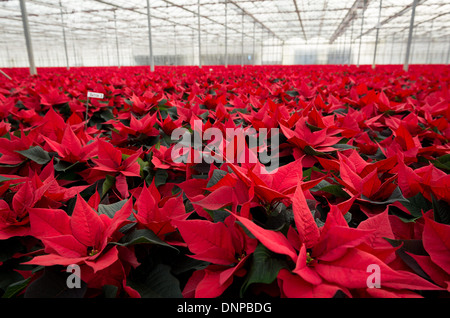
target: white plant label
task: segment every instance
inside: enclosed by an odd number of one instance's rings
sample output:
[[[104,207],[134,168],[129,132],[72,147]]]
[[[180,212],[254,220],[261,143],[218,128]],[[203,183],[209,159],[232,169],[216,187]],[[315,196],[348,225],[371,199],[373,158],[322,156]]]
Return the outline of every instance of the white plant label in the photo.
[[[87,97],[91,98],[95,98],[102,99],[104,98],[104,94],[103,93],[89,92],[87,93]]]

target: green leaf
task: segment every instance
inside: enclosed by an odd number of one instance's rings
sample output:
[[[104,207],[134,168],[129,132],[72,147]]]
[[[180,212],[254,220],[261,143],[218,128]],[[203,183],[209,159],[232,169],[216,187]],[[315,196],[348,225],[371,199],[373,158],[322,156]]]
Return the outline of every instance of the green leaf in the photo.
[[[343,215],[348,225],[352,220],[352,214],[350,212],[347,212]]]
[[[205,261],[195,259],[186,254],[179,254],[176,259],[172,262],[171,267],[172,265],[172,273],[177,276],[190,271],[202,270],[210,265],[210,263]]]
[[[450,225],[450,205],[446,202],[442,200],[437,200],[431,193],[432,200],[432,204],[434,215],[434,220],[439,223]]]
[[[322,152],[320,152],[316,150],[312,147],[308,145],[304,147],[303,151],[307,154],[313,156],[322,156],[326,154]]]
[[[178,108],[174,106],[173,106],[169,108],[167,108],[167,111],[166,109],[168,115],[172,115],[171,118],[173,119],[178,117]],[[164,117],[163,119],[165,119]]]
[[[23,280],[23,276],[18,273],[12,266],[4,265],[0,267],[0,294],[8,289],[10,285],[11,285]]]
[[[134,289],[139,293],[142,298],[182,298],[182,295],[179,281],[176,277],[172,275],[170,266],[163,264],[157,264],[149,273],[145,280],[139,279],[134,280],[132,279],[127,279],[127,285]]]
[[[172,140],[171,136],[166,134],[161,130],[161,132],[160,137],[161,135],[160,141],[160,145],[162,144],[164,146],[169,148],[173,143],[177,143],[177,141],[176,140]],[[159,149],[158,147],[157,149]]]
[[[373,204],[381,205],[390,204],[397,202],[403,203],[408,202],[409,202],[403,195],[399,187],[397,187],[392,193],[390,197],[384,201],[373,201],[369,199],[363,195],[361,195],[361,201],[367,202]]]
[[[148,229],[137,229],[139,230],[134,230],[122,237],[119,242],[111,242],[110,244],[118,245],[123,246],[129,246],[139,244],[151,244],[158,245],[166,247],[173,249],[178,252],[178,249],[168,244],[162,240],[152,231]]]
[[[294,220],[293,209],[292,211],[292,206],[287,207],[283,203],[279,202],[272,207],[270,207],[269,214],[266,221],[264,225],[266,229],[283,232],[283,230],[288,228],[290,224],[293,224]]]
[[[68,274],[61,270],[61,268],[53,266],[48,266],[43,269],[43,274],[38,278],[29,284],[24,294],[24,298],[83,298],[87,290],[87,285],[82,279],[80,282],[82,287],[78,288],[69,288],[67,285],[67,280]]]
[[[24,162],[25,161],[21,162],[17,164],[1,164],[0,166],[2,167],[9,168],[13,168],[21,166]],[[0,155],[2,155],[1,153]]]
[[[332,184],[325,180],[322,180],[321,182],[311,189],[312,192],[323,191],[331,194],[337,197],[350,198],[349,194],[345,192],[342,188],[342,186],[336,184]]]
[[[112,111],[110,109],[106,109],[100,113],[100,116],[105,122],[109,120],[114,119],[114,115]]]
[[[162,99],[158,102],[158,106],[161,110],[162,109],[168,110],[166,109],[172,108],[167,106],[166,107],[167,99],[164,98]]]
[[[229,113],[229,114],[233,114],[238,113],[248,114],[250,112],[245,108],[233,108]]]
[[[230,212],[223,210],[211,210],[205,209],[211,217],[212,218],[214,223],[223,222],[230,214]]]
[[[42,165],[48,163],[51,159],[51,158],[47,151],[43,150],[40,146],[36,146],[32,147],[28,148],[30,149],[20,151],[16,150],[16,152],[37,163]]]
[[[197,116],[203,119],[206,119],[209,115],[210,113],[208,109],[207,111],[206,111],[203,113]]]
[[[150,167],[150,163],[147,161],[145,161],[138,157],[136,161],[137,161],[140,166],[140,171],[141,175],[142,175],[144,171],[148,171],[149,167]]]
[[[242,286],[240,293],[242,298],[243,296],[250,285],[256,283],[269,284],[273,282],[276,278],[279,272],[285,265],[284,261],[280,259],[276,258],[275,254],[269,250],[262,244],[258,244],[252,256],[252,263],[246,280]]]
[[[210,179],[207,184],[207,188],[214,186],[218,182],[227,174],[227,172],[223,170],[217,169],[215,169]]]
[[[324,172],[317,167],[315,166],[312,167],[307,169],[303,171],[303,176],[305,179],[305,181],[310,181],[311,177],[311,175],[313,171],[322,173]]]
[[[400,203],[409,210],[412,216],[417,217],[421,217],[422,215],[422,211],[425,212],[431,209],[432,207],[430,202],[420,193],[418,193],[418,194],[412,197],[408,198],[408,201],[404,201]]]
[[[421,240],[396,240],[385,238],[383,239],[387,240],[393,247],[400,247],[396,250],[396,254],[402,259],[402,261],[406,264],[418,275],[425,279],[430,280],[430,278],[422,269],[414,259],[414,258],[407,253],[418,255],[428,255],[424,248]]]
[[[121,201],[110,204],[99,204],[98,207],[98,213],[101,214],[106,214],[109,218],[113,218],[116,212],[120,210],[125,204],[128,200],[129,199],[126,199]]]
[[[447,154],[440,157],[433,161],[431,162],[433,163],[435,167],[439,168],[447,172],[450,171],[450,154]]]
[[[354,149],[358,149],[358,147],[351,145],[343,143],[339,143],[332,146],[335,148],[341,149],[343,150]]]
[[[397,217],[405,223],[414,222],[415,222],[422,217],[420,217],[414,216],[393,205],[389,205],[388,208],[389,214],[395,215]]]
[[[32,278],[28,278],[23,280],[10,284],[12,285],[9,285],[5,292],[2,296],[2,298],[11,298],[15,296],[19,293],[26,288],[31,279]]]
[[[113,285],[103,285],[102,288],[103,293],[105,298],[117,298],[118,287]]]
[[[348,198],[350,198],[350,195],[346,192],[344,191],[340,185],[331,184],[331,185],[321,188],[320,190],[331,194],[337,197]]]
[[[306,121],[306,126],[309,128],[311,132],[314,132],[322,130],[322,128],[318,127],[307,122]]]
[[[57,159],[55,162],[54,167],[55,171],[61,172],[65,172],[78,165],[79,163],[80,162],[73,163],[67,162]]]
[[[167,171],[162,169],[157,169],[154,179],[155,185],[157,187],[161,185],[164,185],[167,181],[169,175]]]
[[[102,188],[102,197],[114,186],[115,182],[115,178],[114,176],[106,175],[106,177],[103,183]]]
[[[290,96],[293,97],[295,97],[299,95],[299,92],[295,91],[296,90],[292,90],[290,91],[286,91],[285,93]]]
[[[0,176],[0,183],[6,181],[8,181],[16,179],[17,178],[12,178],[8,177]]]

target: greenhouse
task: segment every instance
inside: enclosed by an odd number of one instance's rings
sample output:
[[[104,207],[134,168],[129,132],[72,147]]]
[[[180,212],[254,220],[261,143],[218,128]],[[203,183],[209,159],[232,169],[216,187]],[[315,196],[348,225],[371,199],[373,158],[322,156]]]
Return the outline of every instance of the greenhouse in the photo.
[[[155,65],[170,65],[283,64],[404,64],[408,53],[407,63],[426,64],[447,64],[449,60],[449,24],[450,2],[441,0],[414,1],[410,0],[391,1],[357,0],[328,1],[270,0],[153,1],[121,1],[85,0],[75,1],[27,0],[21,8],[20,1],[1,1],[0,6],[2,38],[0,67],[20,67],[29,66],[26,36],[36,66],[101,66],[148,65],[151,59]],[[23,25],[23,11],[28,22]]]
[[[211,314],[262,313],[306,315],[309,308],[316,317],[325,308],[359,312],[349,298],[409,298],[415,303],[390,303],[396,308],[418,310],[417,298],[427,299],[424,309],[434,309],[450,295],[450,0],[2,0],[0,8],[0,298],[13,300],[14,310],[23,315],[26,309],[50,311],[56,303],[21,304],[22,299],[87,298],[101,311],[119,306],[134,315],[140,303],[123,304],[122,300],[145,299],[143,314]],[[85,315],[80,303],[69,302],[65,309]],[[385,316],[389,307],[375,304],[375,309]],[[311,302],[311,298],[334,302]]]

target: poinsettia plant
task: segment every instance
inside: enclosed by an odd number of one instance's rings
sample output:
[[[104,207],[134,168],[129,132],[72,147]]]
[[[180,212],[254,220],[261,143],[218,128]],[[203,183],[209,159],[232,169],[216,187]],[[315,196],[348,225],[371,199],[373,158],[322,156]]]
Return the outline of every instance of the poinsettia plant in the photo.
[[[398,66],[325,66],[186,67],[158,67],[154,73],[143,67],[99,68],[43,68],[32,78],[26,69],[8,69],[11,79],[0,77],[0,293],[1,297],[164,298],[242,298],[260,296],[282,298],[449,297],[450,287],[450,119],[449,66],[412,65],[407,73]],[[200,141],[201,150],[188,140],[173,136],[181,128],[194,140],[212,129],[225,139]],[[243,133],[251,128],[256,135],[226,139],[228,129]],[[87,92],[103,93],[102,99],[87,99]],[[277,155],[276,168],[266,161],[268,154]],[[178,145],[184,145],[186,153],[173,156]],[[244,142],[241,148],[231,148],[234,140]],[[75,287],[66,283],[71,279],[80,281]]]

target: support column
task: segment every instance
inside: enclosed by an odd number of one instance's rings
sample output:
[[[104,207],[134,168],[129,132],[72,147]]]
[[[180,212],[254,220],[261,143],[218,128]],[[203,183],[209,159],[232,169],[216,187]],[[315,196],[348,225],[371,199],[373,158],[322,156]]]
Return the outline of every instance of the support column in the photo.
[[[405,42],[405,38],[403,33],[401,39],[401,45],[400,54],[398,55],[399,57],[400,62],[397,64],[401,64],[401,60],[403,53],[404,46]]]
[[[414,29],[414,25],[415,11],[418,0],[413,0],[411,16],[410,23],[409,33],[408,37],[408,41],[406,51],[405,59],[404,63],[403,68],[404,71],[408,71],[409,67],[409,63],[411,47],[413,31]]]
[[[352,19],[351,30],[350,40],[349,53],[349,58],[348,65],[350,65],[352,64],[353,50],[353,37],[354,23],[354,19]]]
[[[261,30],[261,40],[260,44],[261,42],[260,55],[260,65],[263,65],[263,48],[264,50],[263,43],[263,33],[264,33],[262,29]]]
[[[192,33],[191,31],[192,37],[192,66],[195,65],[195,34],[194,29],[191,29]]]
[[[152,31],[151,24],[150,5],[149,0],[147,0],[147,9],[148,25],[149,43],[150,61],[150,68],[151,72],[153,72],[155,68],[154,65],[153,48],[152,41],[152,36],[151,29]]]
[[[228,67],[228,31],[227,18],[227,14],[228,0],[225,0],[225,67]]]
[[[449,43],[447,51],[446,64],[447,65],[449,64],[450,54],[450,42],[447,43]]]
[[[109,42],[108,37],[108,33],[105,26],[104,31],[104,38],[106,42],[105,44],[106,44],[107,61],[107,66],[110,66],[114,64],[112,62],[111,64],[110,55]],[[74,48],[75,50],[75,46],[74,44]]]
[[[430,30],[430,34],[429,41],[427,46],[426,61],[427,64],[430,64],[430,60],[429,59],[431,44],[432,44],[433,30],[434,20],[432,20]]]
[[[242,11],[241,33],[241,63],[241,67],[245,66],[244,65],[244,14]]]
[[[200,0],[198,0],[198,14],[197,12],[198,20],[198,37],[199,55],[199,65],[200,69],[202,67],[201,54],[202,50],[201,49],[201,35],[200,18]]]
[[[376,57],[378,44],[379,34],[379,30],[381,26],[380,23],[381,14],[382,4],[382,0],[380,0],[379,5],[379,9],[378,20],[376,28],[376,35],[374,53],[373,58],[372,69],[375,69],[376,61]]]
[[[174,62],[175,66],[178,66],[178,62],[177,49],[177,43],[176,30],[176,26],[175,23],[173,27],[174,31]]]
[[[347,50],[347,33],[346,31],[348,30],[345,30],[343,34],[343,56],[342,63],[343,65],[347,65],[347,54],[346,56]]]
[[[72,46],[74,57],[74,65],[76,66],[78,63],[77,50],[76,52],[75,41],[76,39],[73,33],[72,34],[72,42],[73,48]],[[105,35],[104,39],[106,40],[106,32]],[[108,61],[109,63],[109,58]]]
[[[25,38],[28,56],[29,62],[30,75],[37,75],[37,72],[35,64],[31,37],[29,27],[28,17],[26,7],[26,1],[24,0],[20,0],[20,4],[22,17],[23,26]]]
[[[60,11],[62,28],[63,37],[65,53],[66,61],[66,65],[68,71],[70,68],[68,53],[66,37],[64,23],[63,13],[62,9],[62,5],[61,0],[59,0]]]
[[[361,51],[362,37],[364,22],[364,17],[365,11],[363,8],[362,13],[362,17],[361,28],[359,42],[358,56],[357,61],[357,67],[361,66],[360,65],[360,57]],[[365,8],[366,0],[364,2],[364,6]]]
[[[391,50],[390,56],[390,60],[389,64],[393,65],[392,64],[392,59],[394,55],[394,48],[396,33],[394,33],[392,39],[391,49],[390,52]]]
[[[255,51],[256,39],[255,35],[256,29],[256,23],[254,20],[253,27],[253,39],[252,56],[252,65],[255,65]]]
[[[130,64],[133,66],[137,65],[136,64],[134,60],[134,54],[135,56],[134,52],[133,43],[134,43],[133,38],[133,33],[130,28],[129,37],[130,42],[129,45],[130,49],[131,47]]]
[[[121,65],[120,61],[119,46],[118,38],[117,27],[116,13],[116,10],[114,10],[114,18],[115,32],[116,46],[117,62],[119,69]]]

